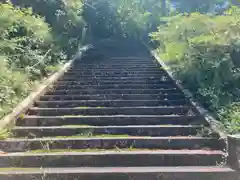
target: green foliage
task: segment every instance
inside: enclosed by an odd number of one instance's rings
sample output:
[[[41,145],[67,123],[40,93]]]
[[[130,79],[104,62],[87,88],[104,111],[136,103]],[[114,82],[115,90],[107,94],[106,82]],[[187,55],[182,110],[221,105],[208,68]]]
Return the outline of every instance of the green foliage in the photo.
[[[192,0],[171,0],[176,6],[176,10],[179,12],[189,12],[187,13],[193,12],[197,12],[206,13],[214,11],[215,4],[216,5],[221,5],[227,1],[225,0]]]
[[[52,58],[50,54],[54,54],[56,56],[61,53],[60,51],[55,49],[51,49],[52,53],[47,53],[53,42],[53,39],[49,25],[44,21],[44,19],[36,15],[33,15],[31,9],[23,9],[15,8],[10,4],[1,4],[0,7],[1,14],[0,15],[0,22],[2,25],[0,31],[0,53],[8,57],[8,61],[7,62],[9,67],[29,73],[30,77],[34,79],[37,78],[33,74],[39,76],[45,73],[44,70],[47,65],[54,63],[58,63],[58,60]],[[44,63],[41,63],[41,59],[44,59]],[[33,70],[29,67],[34,67]]]
[[[63,49],[65,53],[70,56],[74,54],[77,50],[78,46],[81,42],[82,30],[84,26],[84,21],[82,17],[83,4],[81,0],[40,0],[42,1],[36,0],[12,0],[13,4],[23,7],[31,7],[34,13],[39,15],[45,17],[46,21],[52,28],[52,33],[54,37],[55,43]]]
[[[26,96],[27,93],[30,88],[29,83],[26,83],[26,78],[28,77],[24,74],[20,72],[16,71],[12,71],[8,68],[7,67],[7,57],[1,56],[0,57],[0,117],[4,116],[5,114],[11,110],[12,106],[16,104],[19,100],[19,98]]]
[[[164,14],[164,11],[168,11],[169,6],[167,6],[165,1],[151,0],[148,1],[144,0],[136,0],[132,1],[126,0],[85,0],[84,13],[84,17],[91,26],[93,35],[103,38],[126,37],[135,37],[139,38],[139,36],[147,32],[159,22],[159,16]],[[168,9],[163,11],[163,8]]]
[[[240,103],[238,102],[234,103],[232,103],[232,104],[225,107],[220,110],[219,111],[220,117],[222,121],[227,129],[229,133],[233,134],[238,133],[240,132]]]
[[[129,37],[137,37],[146,35],[147,32],[155,31],[155,28],[160,24],[164,22],[160,18],[176,14],[180,12],[195,12],[216,13],[217,6],[221,6],[227,1],[221,0],[211,0],[213,1],[205,0],[147,0],[149,1],[143,0],[101,0],[84,0],[84,17],[91,26],[92,27],[93,35],[104,38],[108,38],[116,36]]]
[[[84,23],[81,16],[82,5],[81,1],[76,0],[66,1],[52,1],[48,0],[42,1],[37,1],[20,0],[12,3],[1,3],[0,6],[0,86],[0,117],[2,117],[12,109],[22,98],[26,97],[29,92],[39,80],[46,76],[57,68],[60,63],[66,60],[66,54],[71,55],[76,52],[80,42],[82,28]]]
[[[225,13],[225,16],[212,16],[198,13],[182,14],[169,18],[167,24],[159,26],[158,31],[151,34],[152,39],[158,42],[158,50],[162,58],[172,69],[175,73],[177,77],[181,79],[184,84],[189,88],[202,103],[212,111],[216,111],[225,106],[228,106],[232,102],[239,101],[240,79],[240,73],[238,64],[240,52],[240,38],[239,34],[240,28],[240,9],[236,7],[233,7]]]

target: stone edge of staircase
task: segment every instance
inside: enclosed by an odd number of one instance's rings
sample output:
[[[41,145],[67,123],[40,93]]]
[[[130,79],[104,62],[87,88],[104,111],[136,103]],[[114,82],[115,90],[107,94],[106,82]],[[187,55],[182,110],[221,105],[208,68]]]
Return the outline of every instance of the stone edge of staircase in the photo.
[[[220,135],[221,138],[226,139],[227,139],[228,134],[227,133],[223,131],[223,124],[215,119],[208,110],[207,110],[202,106],[195,100],[193,95],[188,89],[184,88],[181,81],[175,78],[172,71],[171,70],[162,60],[157,54],[155,50],[150,47],[150,45],[149,45],[141,39],[141,41],[145,47],[146,47],[153,59],[157,61],[163,68],[176,85],[184,94],[189,101],[204,118],[209,124],[212,130]]]
[[[228,158],[228,162],[232,169],[237,170],[239,173],[240,171],[240,134],[235,134],[237,135],[229,135],[228,138],[228,154],[229,154]]]
[[[41,95],[45,94],[53,84],[55,82],[60,78],[61,78],[63,74],[67,71],[76,59],[77,57],[82,58],[83,53],[92,45],[85,45],[79,49],[79,52],[69,61],[61,68],[56,72],[49,76],[44,83],[41,84],[37,86],[33,92],[32,92],[14,108],[13,111],[8,114],[1,119],[0,120],[0,130],[6,129],[10,129],[15,125],[16,121],[17,118],[23,114],[33,105],[35,101],[39,99]]]

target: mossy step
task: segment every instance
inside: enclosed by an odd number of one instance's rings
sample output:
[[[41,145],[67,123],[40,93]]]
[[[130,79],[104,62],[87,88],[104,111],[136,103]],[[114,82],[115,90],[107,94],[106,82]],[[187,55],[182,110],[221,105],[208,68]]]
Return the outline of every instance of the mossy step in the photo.
[[[177,125],[186,125],[190,124],[201,125],[208,125],[207,121],[201,116],[197,115],[192,116],[180,115],[125,115],[103,116],[49,116],[33,116],[25,115],[17,120],[17,122],[16,122],[18,126],[51,126],[74,125],[80,125],[82,124],[94,126],[107,126],[111,125],[115,126],[136,125],[170,125],[168,124]]]
[[[161,177],[161,180],[204,180],[202,179],[211,180],[239,180],[239,173],[227,167],[223,166],[189,166],[173,167],[169,167],[165,166],[165,167],[105,167],[79,167],[45,168],[24,168],[10,168],[12,169],[4,168],[0,168],[0,179],[3,180],[34,180],[32,179],[41,180],[44,178],[48,180],[71,180],[75,179],[94,180],[104,180],[108,179],[110,180],[114,179],[119,180],[128,180],[132,179],[136,180],[155,180]]]
[[[38,101],[34,104],[38,107],[47,108],[54,108],[71,107],[75,108],[76,107],[90,107],[88,108],[95,107],[123,107],[146,106],[176,106],[185,105],[189,104],[187,100],[185,99],[179,99],[177,100],[68,100],[60,101],[62,100],[50,101]]]
[[[104,71],[104,70],[109,72],[114,71],[130,71],[134,70],[139,71],[152,71],[159,70],[157,66],[154,65],[152,66],[149,65],[144,67],[145,66],[140,66],[136,67],[131,65],[129,66],[117,66],[119,67],[113,66],[111,67],[107,66],[97,67],[97,66],[89,68],[80,66],[73,66],[73,70],[75,69],[82,70],[82,72],[87,72],[89,70],[96,72],[100,71]]]
[[[74,94],[60,95],[45,95],[40,98],[41,101],[45,101],[62,100],[151,100],[161,100],[159,101],[168,100],[176,100],[183,99],[185,98],[183,94],[179,93],[171,93],[169,94],[103,94],[85,95]]]
[[[118,80],[108,81],[94,81],[96,80],[85,81],[79,80],[78,77],[73,77],[68,78],[65,78],[61,80],[60,80],[55,84],[60,85],[97,85],[101,86],[106,85],[129,85],[129,84],[133,85],[137,84],[136,85],[140,84],[148,86],[154,84],[167,84],[171,85],[172,83],[172,81],[162,80],[145,80],[147,81],[141,80],[122,80],[116,81]]]
[[[55,116],[60,115],[64,116],[73,115],[79,115],[83,116],[90,115],[169,115],[173,114],[178,115],[185,115],[189,114],[193,115],[195,114],[195,110],[188,106],[169,106],[165,107],[117,107],[97,108],[89,108],[85,109],[79,108],[44,108],[34,107],[29,109],[28,113],[29,115],[48,116]]]
[[[129,71],[123,72],[125,71],[114,72],[116,71],[108,72],[104,71],[94,72],[90,71],[82,72],[82,70],[80,69],[69,69],[71,70],[67,71],[66,75],[71,74],[76,74],[86,76],[107,76],[120,77],[124,77],[129,76],[134,77],[135,75],[148,76],[154,76],[167,75],[166,72],[160,70],[150,71]]]
[[[10,166],[21,167],[106,167],[113,166],[118,167],[131,166],[135,167],[148,166],[192,166],[196,165],[205,166],[216,165],[222,163],[225,155],[222,151],[202,150],[158,150],[154,151],[148,150],[144,150],[118,151],[114,150],[114,151],[107,150],[105,151],[101,151],[91,152],[87,151],[83,152],[55,152],[33,153],[13,153],[2,155],[0,158],[1,162],[0,167],[6,167]]]
[[[101,79],[105,78],[109,79],[113,78],[111,79],[118,78],[116,79],[127,78],[139,78],[143,79],[146,78],[150,78],[154,77],[160,79],[164,76],[168,75],[167,74],[163,72],[160,71],[159,73],[147,73],[143,72],[141,73],[137,73],[137,74],[133,72],[131,73],[120,74],[106,73],[100,73],[93,75],[90,73],[86,73],[84,74],[80,72],[82,71],[66,71],[64,75],[65,77],[70,76],[77,76],[82,79],[94,78],[96,79],[100,78]]]
[[[95,136],[100,136],[104,137],[109,136],[176,136],[176,135],[180,136],[184,136],[195,135],[204,127],[200,126],[182,125],[183,126],[171,125],[157,125],[153,126],[149,125],[145,125],[143,126],[71,126],[59,126],[45,127],[41,126],[33,127],[15,127],[12,131],[14,137],[29,137],[29,138],[53,136],[88,136],[86,137]]]
[[[218,150],[223,148],[225,144],[223,140],[215,139],[217,138],[197,137],[175,136],[171,137],[101,137],[73,138],[63,137],[65,138],[45,138],[23,139],[9,139],[0,141],[0,148],[5,152],[22,152],[30,150],[44,149],[46,147],[49,149],[68,149],[66,148],[75,149],[87,149],[92,148],[109,149],[118,147],[119,148],[129,148],[160,149],[200,149],[208,147],[209,148]]]
[[[175,86],[171,84],[148,84],[150,85],[142,84],[129,84],[111,85],[68,85],[64,84],[62,85],[56,85],[55,88],[56,90],[69,89],[114,89],[112,88],[119,89],[153,89],[170,88],[175,88]]]

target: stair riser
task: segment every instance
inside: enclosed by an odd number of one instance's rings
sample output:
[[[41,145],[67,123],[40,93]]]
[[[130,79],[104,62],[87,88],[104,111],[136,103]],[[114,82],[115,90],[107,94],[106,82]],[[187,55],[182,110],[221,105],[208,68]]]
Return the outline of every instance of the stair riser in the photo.
[[[64,138],[56,140],[50,140],[52,139],[47,140],[41,139],[42,140],[30,139],[26,140],[22,141],[23,140],[5,141],[0,141],[0,149],[5,152],[22,152],[30,150],[45,149],[90,149],[88,148],[97,149],[105,149],[126,148],[161,149],[175,149],[179,150],[184,149],[200,149],[208,147],[214,149],[222,149],[224,142],[219,141],[216,139],[177,139],[179,138],[173,139],[167,139],[169,138],[164,139],[160,138],[161,139],[149,139],[146,137],[145,139],[133,138],[116,138],[118,139],[112,138],[104,138],[106,139],[99,138],[93,139],[89,138],[83,139],[70,139]]]
[[[27,118],[21,119],[17,121],[17,125],[22,126],[51,126],[72,125],[81,125],[100,126],[117,125],[115,126],[132,125],[166,125],[170,124],[177,125],[181,125],[194,124],[198,125],[200,124],[207,125],[206,121],[200,117],[191,116],[189,117],[167,117],[163,118],[151,117],[153,118],[147,117],[142,117],[138,116],[140,117],[123,117],[125,118],[117,117],[102,117],[104,118],[96,117],[85,117],[75,118],[71,117],[53,118]]]
[[[144,70],[140,71],[134,70],[125,70],[127,71],[119,70],[104,70],[94,71],[86,70],[84,71],[80,69],[72,69],[71,71],[71,69],[67,72],[73,72],[80,75],[93,75],[91,76],[100,75],[112,75],[110,76],[119,75],[123,76],[128,75],[140,75],[147,74],[149,75],[156,74],[160,75],[161,73],[161,71],[159,70]],[[162,74],[164,74],[163,72]]]
[[[200,133],[201,128],[191,127],[154,127],[149,127],[139,128],[141,127],[131,128],[127,127],[123,128],[94,128],[88,127],[90,128],[76,128],[54,129],[14,129],[12,132],[14,137],[32,137],[32,138],[36,137],[40,137],[61,136],[72,136],[80,134],[85,136],[109,134],[115,135],[119,135],[124,134],[122,135],[137,136],[183,136],[196,135],[199,131]]]
[[[69,68],[69,72],[77,70],[75,71],[78,71],[84,73],[90,72],[93,73],[104,73],[102,72],[109,73],[129,73],[134,72],[132,73],[139,72],[158,72],[162,70],[160,69],[158,69],[154,67],[155,68],[123,68],[125,67],[121,68],[98,68],[94,69],[90,68],[89,69],[85,68],[79,68],[75,67],[73,68]]]
[[[135,70],[139,71],[150,70],[157,70],[162,68],[155,66],[157,65],[150,66],[152,65],[148,65],[142,66],[133,65],[115,66],[110,65],[108,66],[99,66],[85,67],[81,65],[75,65],[69,68],[75,70],[76,69],[84,71],[105,71],[103,70],[110,71],[114,71],[114,70],[118,71]]]
[[[82,94],[86,95],[88,94],[92,95],[99,94],[149,94],[172,93],[182,93],[176,89],[168,89],[144,90],[139,89],[133,90],[129,89],[131,90],[125,89],[127,90],[118,89],[114,90],[78,90],[74,89],[76,90],[53,90],[49,92],[46,93],[46,95],[66,95],[75,94],[77,95]]]
[[[114,172],[108,173],[96,173],[98,172],[92,173],[64,173],[64,171],[60,173],[48,173],[50,172],[37,173],[31,172],[27,174],[18,174],[14,173],[7,175],[8,174],[2,175],[0,175],[0,179],[3,180],[42,180],[44,177],[44,180],[114,180],[159,180],[160,177],[161,179],[162,180],[204,180],[202,179],[211,180],[239,180],[239,174],[235,172],[211,172],[211,167],[208,172],[171,172],[154,172],[150,173],[142,172],[134,173],[136,172],[130,173],[132,172],[118,172],[114,167]]]
[[[153,95],[147,94],[133,95],[135,94],[124,95],[118,94],[120,95],[113,95],[109,94],[109,95],[71,95],[51,95],[47,96],[47,95],[41,97],[40,100],[42,101],[61,100],[175,100],[182,99],[185,97],[182,95],[177,95],[179,94],[171,95]]]
[[[144,75],[152,75],[152,74],[160,76],[158,75],[162,74],[166,74],[167,76],[166,72],[160,69],[156,70],[149,70],[145,71],[141,70],[125,70],[127,71],[119,70],[117,72],[116,68],[115,70],[107,71],[109,70],[104,70],[94,71],[88,70],[86,69],[85,71],[81,69],[71,69],[71,68],[66,72],[71,73],[79,74],[94,75],[92,74],[99,75],[132,75],[136,74],[141,75],[139,74]]]
[[[94,85],[90,86],[90,85],[57,85],[55,87],[56,90],[62,90],[69,89],[76,90],[74,89],[83,90],[89,89],[90,90],[94,89],[99,90],[116,89],[134,89],[132,90],[139,89],[147,89],[152,90],[156,89],[171,88],[175,88],[175,86],[174,85],[166,84],[156,84],[143,85],[139,84],[133,85],[128,84],[130,85],[125,84],[127,85],[99,85],[101,86]]]
[[[85,75],[79,71],[69,71],[64,73],[64,77],[71,76],[76,76],[83,79],[83,80],[88,78],[95,79],[93,78],[98,79],[98,78],[103,79],[104,77],[104,79],[108,78],[109,79],[114,79],[129,78],[133,78],[133,79],[137,78],[146,79],[154,77],[155,78],[161,78],[162,76],[166,76],[166,74],[164,73],[151,73],[153,74],[147,73],[139,73],[141,74],[133,73],[115,74],[111,73],[111,74],[106,72],[105,74],[101,73],[102,74],[93,75],[90,73],[86,75]]]
[[[121,80],[101,81],[97,81],[93,80],[89,81],[82,81],[77,78],[65,78],[58,81],[57,84],[73,84],[86,85],[90,84],[91,85],[99,85],[97,84],[104,85],[110,85],[114,84],[115,85],[132,84],[144,84],[148,85],[153,84],[171,84],[174,82],[169,81],[165,81],[158,79],[160,80],[148,80],[144,81],[140,80],[131,81],[127,80]]]
[[[94,62],[96,63],[89,62],[85,62],[81,61],[83,62],[78,61],[80,62],[75,61],[74,65],[84,66],[85,68],[85,66],[89,67],[93,66],[97,66],[101,65],[104,66],[108,65],[109,66],[114,65],[119,66],[117,65],[124,66],[130,66],[134,65],[138,66],[139,64],[139,66],[144,65],[154,65],[157,63],[153,61],[148,61],[134,60],[128,61],[130,60],[112,60],[110,61],[104,61],[104,63],[99,61]]]
[[[171,114],[178,115],[186,115],[188,114],[190,109],[188,107],[184,108],[185,107],[167,108],[169,107],[163,108],[156,108],[152,107],[154,108],[134,108],[122,109],[118,108],[112,109],[103,108],[95,109],[30,109],[28,113],[29,115],[48,116],[55,116],[74,115],[122,115],[173,115]]]
[[[52,108],[75,107],[124,107],[145,106],[170,106],[170,105],[174,106],[183,105],[187,105],[188,103],[187,101],[183,99],[183,100],[162,101],[148,101],[150,100],[142,101],[99,101],[57,101],[58,102],[50,101],[40,101],[36,103],[36,106],[44,108]]]
[[[61,80],[68,79],[72,79],[77,78],[78,81],[88,82],[92,82],[92,81],[96,82],[111,81],[113,82],[121,80],[124,81],[139,81],[137,80],[146,81],[155,81],[159,80],[158,81],[162,79],[163,78],[163,76],[153,77],[126,77],[122,78],[118,77],[101,77],[97,76],[97,77],[92,76],[86,77],[86,76],[84,77],[80,75],[75,74],[77,75],[71,74],[73,75],[69,74],[71,75],[65,75],[61,78],[59,79]],[[165,78],[167,78],[168,77],[164,77]]]
[[[101,155],[57,155],[49,156],[45,155],[40,155],[13,157],[1,157],[0,167],[44,167],[42,168],[51,167],[123,167],[128,166],[132,167],[147,166],[208,166],[206,165],[213,166],[222,162],[223,158],[221,154],[203,155],[193,154],[195,155],[185,155],[163,154],[154,154],[148,153],[150,154],[125,154],[119,155],[115,154]]]
[[[134,63],[130,64],[132,63],[124,64],[115,64],[111,63],[113,64],[108,64],[100,65],[102,64],[90,65],[85,65],[76,63],[74,64],[73,64],[71,68],[74,69],[74,68],[79,69],[92,69],[90,70],[95,69],[93,70],[98,69],[117,69],[121,68],[132,69],[136,69],[151,68],[160,69],[160,67],[158,65],[151,63],[138,64]]]

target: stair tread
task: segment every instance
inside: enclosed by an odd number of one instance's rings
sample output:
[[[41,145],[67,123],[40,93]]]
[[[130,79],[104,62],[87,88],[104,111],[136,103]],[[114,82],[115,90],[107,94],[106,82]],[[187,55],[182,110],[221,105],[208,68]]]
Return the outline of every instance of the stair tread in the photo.
[[[226,166],[194,166],[168,167],[152,167],[149,166],[145,167],[76,167],[48,168],[11,168],[0,168],[0,174],[41,174],[45,173],[50,174],[67,174],[65,173],[72,174],[77,174],[75,173],[82,174],[88,173],[95,174],[103,174],[124,173],[159,173],[170,172],[168,173],[174,172],[172,173],[179,172],[185,173],[192,172],[208,172],[235,172],[234,170]]]
[[[175,136],[157,137],[139,136],[120,137],[119,136],[117,137],[74,137],[68,136],[70,137],[65,136],[67,137],[51,137],[35,138],[31,139],[21,138],[9,138],[5,140],[0,140],[0,142],[9,142],[13,141],[20,142],[46,141],[52,140],[55,141],[61,140],[59,141],[76,140],[115,140],[154,140],[170,140],[168,141],[175,140],[218,140],[218,139],[210,137],[189,136]]]
[[[51,100],[53,101],[41,100],[35,102],[40,103],[56,103],[67,102],[71,103],[78,102],[130,102],[128,101],[135,102],[143,102],[145,101],[150,102],[148,101],[153,102],[169,101],[178,101],[187,100],[185,99],[169,100],[123,100],[125,99],[121,100],[113,99],[115,100]]]
[[[35,110],[57,110],[55,111],[60,110],[75,110],[77,109],[82,110],[86,110],[90,109],[95,110],[95,109],[99,110],[99,109],[103,110],[110,109],[159,109],[157,108],[161,109],[164,108],[162,109],[169,108],[189,108],[192,106],[179,106],[181,105],[177,106],[178,105],[174,106],[151,106],[153,107],[149,106],[145,106],[131,107],[92,107],[84,108],[86,107],[80,108],[82,107],[76,108],[61,108],[63,107],[59,108],[49,108],[33,107],[29,109],[32,110],[30,109]]]
[[[158,118],[167,117],[192,117],[196,116],[194,117],[200,117],[196,115],[190,116],[192,115],[186,116],[188,115],[90,115],[82,116],[78,115],[60,116],[45,116],[29,115],[25,115],[24,118],[84,118],[88,117],[95,118],[114,117],[154,117]]]
[[[52,151],[46,152],[19,152],[3,154],[2,153],[0,157],[12,157],[31,156],[75,156],[94,155],[143,155],[149,155],[147,154],[154,155],[223,155],[227,154],[222,151],[218,150],[191,150],[187,149],[179,150],[170,150],[172,149],[164,150],[159,149],[153,150],[142,149],[128,150],[108,150],[110,149],[103,150],[99,150],[91,151],[90,149],[89,153],[87,150],[80,152],[72,150],[71,151],[67,150],[66,149],[65,153],[63,148],[61,152],[50,152]]]
[[[42,130],[47,129],[80,129],[89,128],[94,129],[101,128],[99,129],[110,128],[119,128],[117,129],[126,128],[200,128],[204,126],[198,125],[135,125],[117,126],[86,126],[82,125],[80,126],[48,126],[50,127],[46,126],[19,126],[12,128],[15,130],[23,130],[40,129]]]

